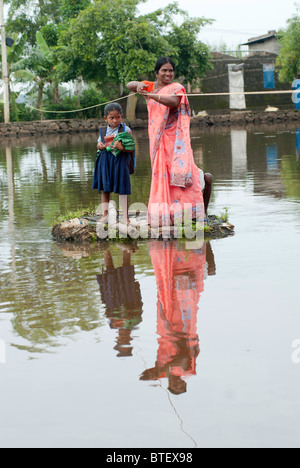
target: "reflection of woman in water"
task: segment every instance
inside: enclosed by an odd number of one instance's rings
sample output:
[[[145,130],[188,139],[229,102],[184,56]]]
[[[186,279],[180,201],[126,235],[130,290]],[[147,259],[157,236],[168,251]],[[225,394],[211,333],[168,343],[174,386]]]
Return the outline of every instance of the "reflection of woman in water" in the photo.
[[[114,349],[119,352],[118,357],[132,356],[132,348],[130,344],[132,340],[131,335],[132,330],[142,321],[142,301],[139,283],[135,281],[135,274],[134,267],[131,263],[131,255],[130,248],[124,247],[122,267],[116,268],[114,266],[112,256],[110,251],[105,252],[104,256],[106,269],[102,274],[97,276],[102,300],[106,307],[106,315],[110,322],[110,327],[119,331],[117,339],[117,343]]]
[[[156,380],[160,378],[167,377],[169,381],[169,391],[175,394],[180,394],[186,392],[186,381],[181,377],[187,377],[196,374],[196,359],[200,352],[197,331],[197,316],[199,299],[204,287],[204,280],[206,261],[206,253],[207,247],[211,266],[207,269],[211,274],[215,274],[215,269],[210,245],[203,244],[202,249],[189,251],[184,248],[180,248],[177,242],[149,241],[150,254],[156,277],[158,292],[157,332],[159,333],[157,360],[154,368],[146,370],[141,376],[140,380]]]

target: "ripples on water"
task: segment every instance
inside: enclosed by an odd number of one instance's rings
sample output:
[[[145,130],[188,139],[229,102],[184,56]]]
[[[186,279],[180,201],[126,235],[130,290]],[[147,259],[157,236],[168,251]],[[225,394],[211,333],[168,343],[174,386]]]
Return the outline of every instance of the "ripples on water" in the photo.
[[[211,241],[192,250],[183,242],[139,242],[133,247],[122,244],[113,246],[58,244],[51,240],[51,222],[58,214],[99,203],[99,195],[91,190],[96,135],[55,137],[2,144],[0,155],[0,279],[0,363],[4,346],[6,364],[0,364],[1,401],[0,446],[183,447],[234,447],[299,446],[299,365],[293,357],[293,343],[299,338],[299,283],[300,181],[298,130],[279,130],[248,133],[243,130],[209,134],[193,131],[192,143],[197,164],[214,175],[214,189],[210,212],[218,214],[228,206],[231,221],[236,227],[236,236],[227,239]],[[138,159],[131,200],[147,203],[150,187],[150,162],[145,132],[136,132]]]

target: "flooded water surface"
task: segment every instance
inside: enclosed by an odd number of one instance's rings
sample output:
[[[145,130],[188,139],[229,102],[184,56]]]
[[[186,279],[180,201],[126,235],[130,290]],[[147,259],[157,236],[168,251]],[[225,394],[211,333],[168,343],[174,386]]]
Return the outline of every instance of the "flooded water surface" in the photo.
[[[300,162],[299,129],[279,129],[273,130],[233,130],[205,133],[193,128],[192,143],[197,164],[215,177],[210,213],[218,215],[228,209],[230,222],[235,225],[235,236],[192,246],[182,241],[140,241],[135,244],[80,245],[55,242],[51,236],[51,223],[57,215],[96,205],[100,195],[91,189],[97,135],[63,136],[0,142],[0,447],[175,447],[300,447],[300,294],[299,290],[300,258]],[[151,176],[147,132],[135,131],[138,152],[137,169],[133,177],[131,202],[148,203]]]

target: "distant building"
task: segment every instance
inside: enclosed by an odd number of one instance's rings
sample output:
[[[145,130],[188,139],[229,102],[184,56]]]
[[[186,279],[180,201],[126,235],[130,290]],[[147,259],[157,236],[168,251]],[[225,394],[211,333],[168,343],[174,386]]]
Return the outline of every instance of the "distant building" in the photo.
[[[230,107],[230,101],[229,96],[205,96],[205,94],[221,93],[228,93],[230,88],[229,79],[229,66],[231,69],[234,65],[239,69],[243,70],[245,92],[268,91],[271,87],[267,86],[265,80],[266,66],[275,71],[269,73],[273,74],[274,82],[273,90],[285,90],[290,89],[290,85],[278,82],[278,74],[275,68],[275,62],[278,54],[266,52],[255,52],[251,53],[247,56],[239,58],[218,52],[211,53],[213,69],[208,71],[206,75],[201,81],[202,85],[201,90],[204,94],[202,97],[190,97],[189,99],[193,110],[197,113],[200,111],[205,110],[209,112],[217,110],[219,112],[223,109],[225,113]],[[264,110],[268,105],[280,108],[293,108],[293,103],[289,94],[258,94],[252,95],[246,95],[246,108]]]
[[[250,38],[247,43],[240,44],[249,47],[249,53],[258,52],[266,52],[273,53],[278,55],[281,47],[277,39],[277,33],[274,29],[266,34],[258,37]]]

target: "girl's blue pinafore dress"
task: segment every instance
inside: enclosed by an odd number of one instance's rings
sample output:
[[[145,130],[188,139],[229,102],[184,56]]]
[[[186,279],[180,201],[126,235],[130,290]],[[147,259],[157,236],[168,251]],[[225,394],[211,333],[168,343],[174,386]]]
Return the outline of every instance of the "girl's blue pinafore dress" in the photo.
[[[120,195],[131,195],[131,188],[130,173],[128,163],[128,153],[121,152],[117,157],[112,152],[108,152],[106,149],[101,151],[96,160],[93,182],[92,188],[100,191],[119,194]],[[103,130],[105,131],[104,135],[104,143],[106,147],[109,147],[117,133],[115,133],[109,136],[106,136],[107,129],[100,129],[100,137],[99,141],[103,141]],[[125,125],[121,124],[118,130],[118,133],[124,132],[127,127]]]

